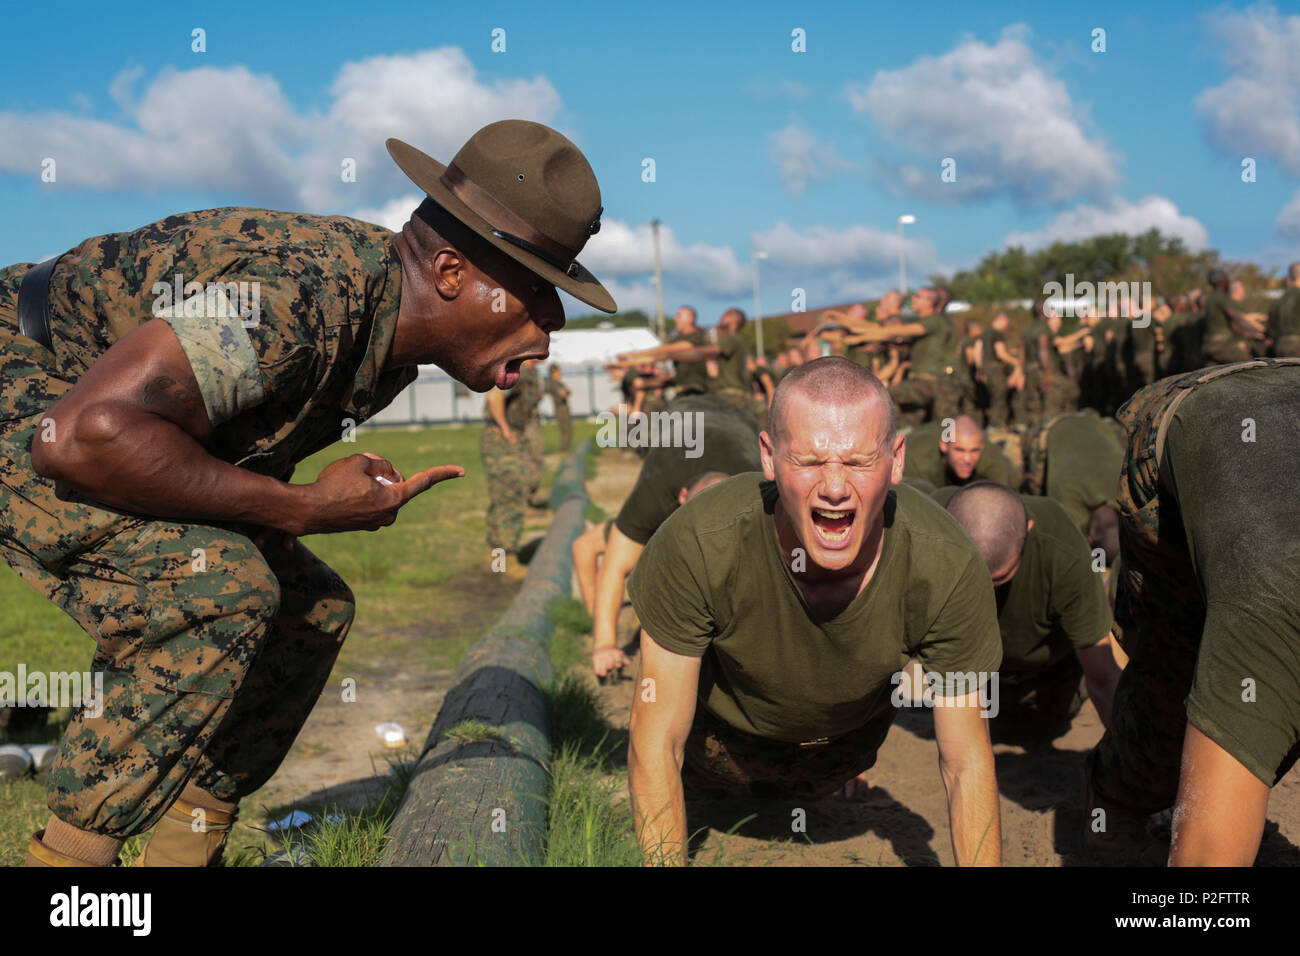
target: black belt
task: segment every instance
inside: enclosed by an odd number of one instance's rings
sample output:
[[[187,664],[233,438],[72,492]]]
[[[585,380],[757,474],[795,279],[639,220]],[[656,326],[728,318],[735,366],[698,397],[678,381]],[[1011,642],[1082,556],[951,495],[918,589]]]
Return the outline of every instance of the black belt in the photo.
[[[19,333],[38,342],[49,351],[53,351],[48,311],[49,282],[53,270],[63,256],[57,256],[46,260],[30,269],[21,282],[18,300]]]

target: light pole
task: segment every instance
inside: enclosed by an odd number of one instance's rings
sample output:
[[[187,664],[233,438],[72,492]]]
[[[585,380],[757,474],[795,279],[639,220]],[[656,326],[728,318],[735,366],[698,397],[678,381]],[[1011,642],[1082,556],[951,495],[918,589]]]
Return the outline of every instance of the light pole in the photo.
[[[756,343],[756,358],[764,355],[759,288],[758,263],[759,259],[766,259],[769,255],[764,251],[754,252],[752,257],[753,275],[754,304]]]
[[[658,337],[662,341],[664,337],[664,320],[661,258],[660,253],[659,230],[660,222],[657,218],[650,222],[653,234],[654,256],[654,265],[657,307],[656,322]]]
[[[905,254],[904,249],[903,226],[916,223],[915,215],[905,214],[898,217],[899,251],[899,292],[901,296],[906,296],[906,291]]]

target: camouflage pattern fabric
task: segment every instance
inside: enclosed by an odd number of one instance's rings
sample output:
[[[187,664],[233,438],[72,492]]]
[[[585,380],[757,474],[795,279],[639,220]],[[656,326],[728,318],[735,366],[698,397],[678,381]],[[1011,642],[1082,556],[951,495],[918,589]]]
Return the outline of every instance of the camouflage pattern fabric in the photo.
[[[489,496],[486,518],[486,540],[489,548],[518,552],[522,535],[525,503],[537,504],[536,495],[543,474],[543,452],[538,407],[542,394],[542,387],[535,368],[530,364],[522,369],[519,381],[506,395],[506,420],[517,439],[515,445],[508,442],[485,408],[486,423],[481,436],[480,449]]]
[[[1097,414],[1091,408],[1078,413],[1070,412],[1057,414],[1049,418],[1039,419],[1028,431],[1023,442],[1024,478],[1024,488],[1031,495],[1044,495],[1046,475],[1048,441],[1051,428],[1069,414]]]
[[[48,780],[50,810],[70,825],[119,838],[139,832],[160,818],[187,780],[232,801],[255,790],[273,774],[317,699],[353,617],[352,598],[345,584],[300,544],[288,552],[277,534],[265,557],[251,542],[252,528],[163,521],[100,506],[33,472],[29,445],[48,434],[44,414],[114,342],[154,316],[169,322],[186,352],[214,428],[207,451],[221,460],[287,481],[299,460],[332,444],[390,402],[417,375],[414,368],[383,372],[400,302],[401,267],[388,230],[355,220],[228,207],[177,215],[135,230],[88,239],[65,255],[51,274],[49,293],[51,351],[17,333],[17,296],[27,263],[0,269],[0,555],[26,581],[68,613],[95,641],[92,670],[104,674],[104,712],[81,711],[72,721]],[[213,288],[243,313],[211,310]]]
[[[560,433],[560,451],[567,454],[571,448],[573,432],[572,417],[568,399],[569,391],[561,378],[548,378],[546,386],[546,393],[552,400]]]
[[[686,743],[682,777],[683,785],[689,795],[721,793],[741,786],[757,797],[790,796],[814,800],[827,796],[874,765],[879,747],[883,744],[894,716],[891,711],[887,720],[876,720],[834,740],[807,745],[769,740],[736,729],[701,706],[697,705],[694,721]]]
[[[937,421],[958,415],[962,397],[962,385],[955,374],[936,375],[922,373],[910,374],[902,381],[890,387],[890,393],[898,407],[900,423],[921,424],[927,421]]]
[[[1222,375],[1286,360],[1267,360],[1165,378],[1139,391],[1120,409],[1117,418],[1130,434],[1119,486],[1121,564],[1119,570],[1114,617],[1122,632],[1121,645],[1130,658],[1117,687],[1111,725],[1088,759],[1093,793],[1102,801],[1147,814],[1172,806],[1176,799],[1186,718],[1185,701],[1193,679],[1206,610],[1177,508],[1162,516],[1160,496],[1160,428],[1181,396]]]
[[[121,839],[144,830],[158,821],[188,780],[220,799],[236,801],[260,788],[280,765],[321,693],[354,616],[354,599],[346,584],[300,542],[290,551],[275,534],[263,554],[238,528],[139,520],[56,574],[9,542],[0,541],[0,551],[21,577],[67,612],[96,642],[91,671],[104,676],[102,712],[83,707],[71,721],[47,781],[49,810],[72,826]]]

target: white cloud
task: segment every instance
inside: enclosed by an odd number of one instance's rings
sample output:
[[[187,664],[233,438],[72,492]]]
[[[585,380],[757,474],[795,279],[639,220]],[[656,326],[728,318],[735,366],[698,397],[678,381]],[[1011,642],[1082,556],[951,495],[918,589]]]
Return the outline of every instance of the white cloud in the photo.
[[[376,207],[361,208],[349,213],[349,217],[380,225],[395,232],[400,230],[410,217],[411,213],[418,207],[425,197],[423,193],[409,193],[390,200]]]
[[[1039,65],[1026,41],[1029,32],[1022,26],[1008,27],[994,45],[968,38],[940,57],[923,57],[903,69],[877,72],[865,86],[848,86],[845,92],[853,109],[869,115],[887,137],[924,159],[920,164],[906,163],[893,168],[905,188],[938,198],[958,199],[1005,192],[1026,203],[1056,203],[1081,194],[1098,193],[1118,181],[1117,158],[1101,139],[1085,130],[1085,111],[1073,102],[1064,84]],[[948,185],[939,181],[939,163],[949,156],[957,161],[957,181]]]
[[[751,281],[748,263],[742,263],[732,248],[700,242],[684,245],[669,226],[660,226],[661,261],[666,284],[671,280],[674,286],[695,294],[714,296],[736,295],[750,289]],[[605,275],[619,277],[641,276],[653,273],[653,236],[649,225],[631,226],[625,222],[605,217],[600,232],[590,239],[579,258],[581,262],[602,280]]]
[[[1173,201],[1159,196],[1147,196],[1135,203],[1117,197],[1102,205],[1082,205],[1061,213],[1039,230],[1010,233],[1003,241],[1003,247],[1016,245],[1031,249],[1040,248],[1056,241],[1074,241],[1111,233],[1140,234],[1157,227],[1164,235],[1180,237],[1191,251],[1207,248],[1208,233],[1204,225],[1193,217],[1181,214]]]
[[[1278,216],[1275,225],[1278,233],[1288,238],[1300,238],[1300,191],[1297,191]]]
[[[837,172],[854,170],[856,166],[840,156],[831,145],[818,142],[798,123],[794,122],[772,135],[772,153],[781,177],[788,191],[794,195],[801,195],[809,182],[827,179]]]
[[[1300,56],[1300,16],[1281,17],[1273,6],[1264,3],[1239,11],[1218,11],[1206,17],[1207,33],[1214,38],[1226,67],[1233,71],[1223,83],[1200,92],[1194,103],[1204,123],[1209,138],[1230,156],[1270,156],[1288,173],[1300,176]]]
[[[398,56],[377,56],[343,65],[329,89],[330,101],[324,111],[298,111],[287,99],[275,77],[242,66],[160,71],[135,95],[144,72],[137,66],[120,72],[108,85],[109,94],[126,116],[123,122],[109,122],[66,112],[28,113],[0,112],[0,170],[37,175],[44,157],[56,159],[58,184],[99,190],[226,189],[270,205],[321,211],[379,201],[410,184],[386,153],[383,140],[396,135],[446,163],[475,129],[499,119],[518,118],[550,123],[562,107],[559,95],[546,78],[482,79],[461,49],[447,47]],[[357,182],[341,182],[341,163],[346,157],[356,160]]]

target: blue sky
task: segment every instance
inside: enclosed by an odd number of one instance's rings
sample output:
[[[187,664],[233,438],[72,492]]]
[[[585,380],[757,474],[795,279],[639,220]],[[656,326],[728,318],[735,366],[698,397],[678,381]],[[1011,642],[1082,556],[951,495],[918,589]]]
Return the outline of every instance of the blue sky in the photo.
[[[690,301],[709,325],[726,304],[751,308],[750,255],[762,248],[763,311],[787,311],[795,288],[805,289],[809,307],[876,295],[897,282],[897,215],[915,214],[905,245],[910,277],[968,266],[990,249],[1155,225],[1227,255],[1277,269],[1300,254],[1300,16],[1295,5],[1089,4],[1070,11],[1045,4],[813,4],[485,4],[458,10],[427,4],[226,4],[211,8],[159,5],[150,13],[77,3],[58,6],[59,30],[49,28],[50,12],[27,7],[7,13],[0,99],[0,205],[10,226],[0,238],[0,262],[27,261],[62,251],[89,236],[137,227],[175,211],[222,205],[253,205],[355,215],[397,226],[416,193],[383,153],[383,139],[397,135],[446,162],[474,129],[507,116],[538,120],[563,130],[585,151],[601,182],[606,224],[581,257],[628,308],[653,305],[648,219],[664,221],[665,308]],[[357,159],[358,182],[342,184],[338,172],[342,157]],[[956,182],[939,181],[944,158],[956,161]],[[206,53],[190,50],[195,27],[206,30]],[[492,29],[505,29],[506,52],[492,52]],[[41,182],[42,160],[55,159],[56,181]],[[1256,182],[1241,182],[1244,157],[1256,162]],[[795,28],[805,31],[807,52],[791,51]],[[1095,28],[1105,29],[1105,52],[1091,51]],[[655,182],[641,180],[644,159],[655,160]]]

